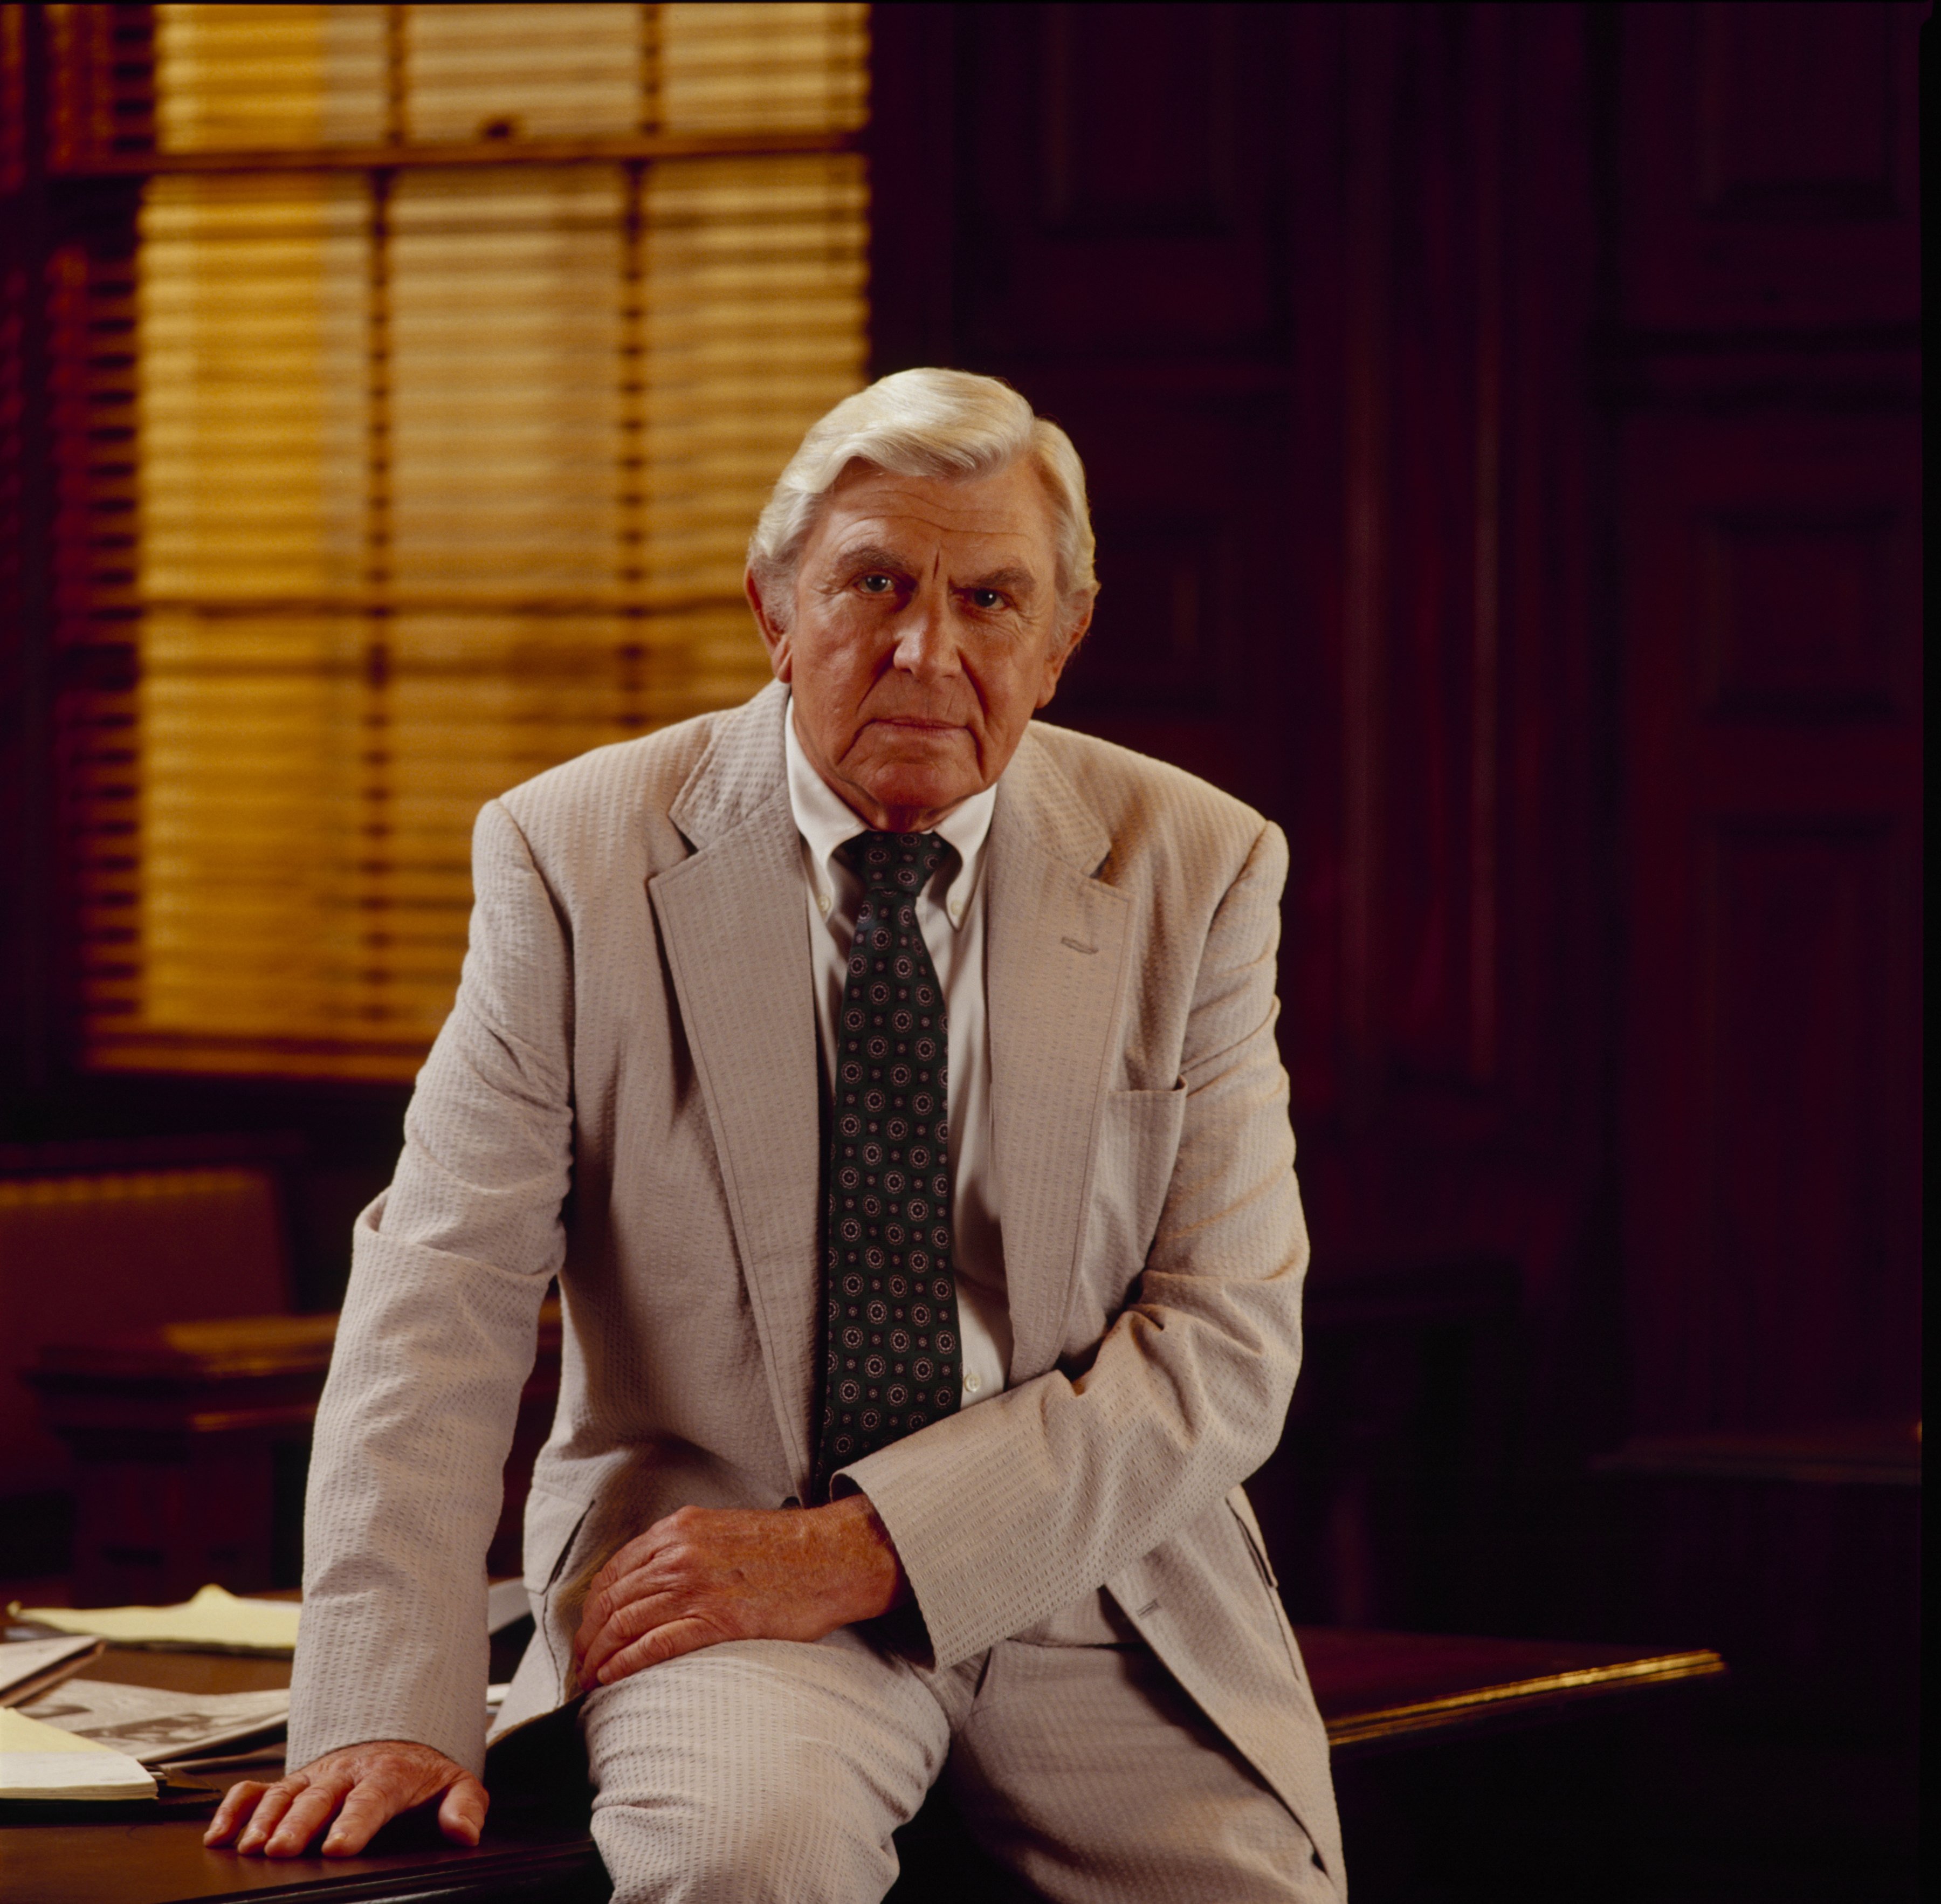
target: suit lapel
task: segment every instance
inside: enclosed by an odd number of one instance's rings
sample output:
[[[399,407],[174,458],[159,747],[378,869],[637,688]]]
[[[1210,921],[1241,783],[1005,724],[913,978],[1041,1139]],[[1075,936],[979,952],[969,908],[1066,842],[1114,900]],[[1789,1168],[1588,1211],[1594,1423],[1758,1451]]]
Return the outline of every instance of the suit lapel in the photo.
[[[1013,1337],[1011,1381],[1029,1380],[1056,1365],[1090,1198],[1098,1125],[1123,980],[1129,906],[1123,895],[1090,876],[1109,852],[1110,837],[1029,731],[1000,787],[989,848],[986,934],[993,1143]]]
[[[781,692],[772,688],[729,719],[670,812],[698,851],[650,882],[650,891],[717,1153],[782,1439],[799,1493],[807,1484],[818,1322],[817,1235],[821,1119],[811,967],[796,833],[787,799],[781,736]]]
[[[670,813],[696,852],[650,882],[650,891],[717,1153],[783,1443],[800,1493],[808,1483],[819,1323],[818,1236],[821,1126],[811,967],[797,835],[787,799],[781,725],[786,698],[773,687],[725,721]],[[1030,1380],[1057,1362],[1082,1236],[1127,949],[1129,904],[1123,895],[1091,876],[1110,851],[1110,836],[1029,730],[1001,786],[987,851],[986,943],[993,1138],[1013,1337],[1012,1381]]]

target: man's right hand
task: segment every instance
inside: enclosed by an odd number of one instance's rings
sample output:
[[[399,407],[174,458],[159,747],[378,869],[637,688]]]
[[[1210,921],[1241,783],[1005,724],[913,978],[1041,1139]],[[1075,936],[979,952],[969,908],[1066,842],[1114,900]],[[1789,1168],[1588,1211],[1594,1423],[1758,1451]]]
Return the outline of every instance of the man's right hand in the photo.
[[[463,1768],[428,1746],[405,1741],[382,1740],[340,1749],[271,1783],[245,1780],[229,1789],[204,1836],[205,1844],[220,1847],[232,1841],[237,1851],[284,1858],[302,1854],[327,1824],[330,1828],[321,1848],[326,1857],[350,1857],[359,1854],[382,1826],[401,1814],[439,1799],[438,1823],[447,1838],[468,1845],[478,1843],[490,1800],[482,1784]]]

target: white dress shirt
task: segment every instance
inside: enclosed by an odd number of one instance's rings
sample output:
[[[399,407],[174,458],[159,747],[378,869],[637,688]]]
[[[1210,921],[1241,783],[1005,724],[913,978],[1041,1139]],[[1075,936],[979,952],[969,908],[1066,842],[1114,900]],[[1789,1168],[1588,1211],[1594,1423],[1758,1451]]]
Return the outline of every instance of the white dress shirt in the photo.
[[[963,1407],[989,1398],[1007,1386],[1012,1337],[990,1135],[989,1059],[986,996],[983,857],[996,796],[995,787],[956,807],[934,830],[956,851],[958,867],[946,883],[942,867],[918,897],[918,921],[943,990],[948,1022],[948,1150],[953,1189],[953,1252],[961,1348]],[[836,1025],[863,883],[835,857],[837,848],[868,827],[818,774],[799,745],[791,704],[785,730],[787,784],[793,818],[801,838],[816,1010],[826,1090],[834,1072]]]

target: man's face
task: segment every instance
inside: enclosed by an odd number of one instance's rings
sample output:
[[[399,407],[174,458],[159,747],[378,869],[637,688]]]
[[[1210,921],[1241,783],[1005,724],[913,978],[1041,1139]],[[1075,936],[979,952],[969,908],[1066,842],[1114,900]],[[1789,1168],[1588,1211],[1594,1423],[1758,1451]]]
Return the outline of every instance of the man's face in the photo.
[[[838,481],[802,555],[789,627],[775,627],[750,577],[747,591],[777,677],[790,686],[799,741],[816,770],[870,826],[886,831],[921,830],[998,779],[1035,711],[1050,701],[1062,668],[1090,616],[1061,629],[1050,508],[1038,474],[1022,461],[989,478],[950,481],[895,475],[866,464],[853,464]]]

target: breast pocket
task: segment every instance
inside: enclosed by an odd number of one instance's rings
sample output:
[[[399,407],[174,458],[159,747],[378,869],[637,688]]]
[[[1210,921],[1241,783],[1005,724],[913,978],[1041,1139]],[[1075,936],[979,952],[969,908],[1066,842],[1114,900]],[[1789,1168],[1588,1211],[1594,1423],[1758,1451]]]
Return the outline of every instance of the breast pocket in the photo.
[[[555,1701],[572,1696],[570,1636],[578,1619],[578,1607],[561,1608],[562,1579],[592,1509],[591,1503],[561,1496],[536,1484],[528,1495],[525,1517],[524,1583],[534,1612],[538,1635],[544,1644],[553,1675]]]
[[[1099,1144],[1096,1163],[1087,1253],[1088,1271],[1122,1291],[1142,1271],[1164,1207],[1183,1129],[1187,1091],[1183,1082],[1168,1090],[1124,1090],[1109,1093],[1103,1106]]]

